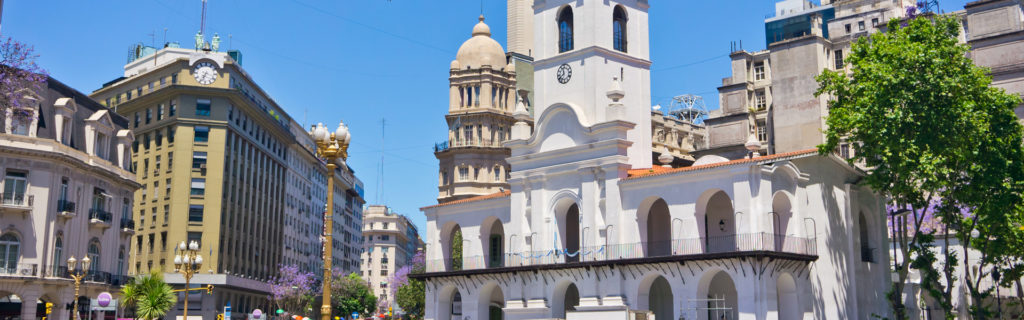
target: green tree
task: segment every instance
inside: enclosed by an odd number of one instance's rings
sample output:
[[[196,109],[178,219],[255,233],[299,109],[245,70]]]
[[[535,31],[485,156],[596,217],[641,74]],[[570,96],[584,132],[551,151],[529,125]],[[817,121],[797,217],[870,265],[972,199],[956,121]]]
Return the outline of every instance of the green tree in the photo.
[[[996,242],[1019,240],[1021,215],[1021,186],[1024,176],[1021,128],[1012,110],[1021,100],[992,86],[986,70],[975,65],[968,57],[969,47],[958,43],[959,24],[955,16],[932,16],[915,17],[902,25],[896,19],[887,24],[888,31],[861,38],[854,44],[847,60],[850,72],[825,70],[817,79],[820,86],[816,94],[829,97],[827,141],[818,147],[821,154],[832,152],[842,139],[858,143],[851,163],[858,163],[868,171],[862,182],[889,195],[893,204],[888,209],[893,246],[901,254],[893,257],[893,268],[899,279],[889,294],[890,303],[897,319],[906,319],[902,288],[911,267],[922,271],[924,286],[952,316],[952,287],[940,284],[940,278],[948,284],[957,282],[956,263],[969,261],[968,254],[959,257],[946,245],[938,253],[931,249],[936,231],[943,235],[940,240],[948,245],[950,235],[982,252],[980,272],[971,273],[971,268],[961,268],[973,301],[983,301],[987,290],[977,290],[980,281],[996,263],[1014,254]],[[940,230],[927,229],[928,219],[935,219]],[[982,307],[972,306],[976,318],[984,317]],[[937,268],[937,253],[945,256],[943,265]],[[970,237],[975,229],[980,236]]]
[[[462,270],[463,264],[463,240],[461,232],[461,229],[457,229],[452,236],[452,250],[451,254],[452,264],[452,270]]]
[[[159,272],[154,272],[149,275],[142,276],[140,275],[122,287],[121,293],[123,300],[124,308],[135,308],[135,314],[137,318],[149,320],[163,317],[173,306],[177,304],[177,295],[174,293],[173,288],[164,282]]]
[[[391,283],[398,286],[394,294],[396,302],[403,311],[407,319],[423,319],[425,308],[425,285],[423,280],[413,278],[412,275],[425,273],[425,258],[424,254],[421,250],[412,258],[412,264],[401,268],[392,279]]]
[[[357,273],[352,273],[346,276],[339,272],[335,272],[331,285],[332,295],[332,306],[336,315],[350,315],[354,312],[361,314],[369,314],[376,311],[377,299],[368,284]]]

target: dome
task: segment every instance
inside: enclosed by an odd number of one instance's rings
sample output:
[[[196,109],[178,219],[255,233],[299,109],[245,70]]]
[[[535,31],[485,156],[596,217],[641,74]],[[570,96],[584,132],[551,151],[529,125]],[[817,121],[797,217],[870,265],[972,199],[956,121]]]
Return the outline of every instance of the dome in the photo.
[[[461,68],[459,63],[458,60],[453,60],[450,65],[450,69],[459,69]]]
[[[490,28],[483,22],[485,18],[481,15],[479,19],[481,21],[473,27],[472,37],[461,45],[457,53],[456,60],[462,68],[469,68],[476,69],[488,64],[492,69],[502,70],[506,65],[505,52],[501,45],[496,41],[490,37]]]
[[[712,164],[728,162],[728,159],[717,155],[706,155],[697,159],[691,166],[699,166]]]

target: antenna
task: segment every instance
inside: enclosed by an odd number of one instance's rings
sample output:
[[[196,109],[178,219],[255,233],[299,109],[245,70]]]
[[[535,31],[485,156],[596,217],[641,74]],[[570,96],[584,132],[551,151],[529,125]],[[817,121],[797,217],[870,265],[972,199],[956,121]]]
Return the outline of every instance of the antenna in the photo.
[[[701,124],[708,115],[708,111],[704,103],[702,96],[690,94],[686,94],[673,97],[669,108],[665,114],[670,115],[678,119],[687,121],[694,124]]]
[[[386,119],[382,117],[381,122],[381,129],[382,127],[381,136],[381,155],[380,162],[378,170],[378,176],[377,195],[376,204],[384,204],[381,199],[383,199],[382,194],[384,190],[384,158],[385,135]]]
[[[200,32],[201,34],[205,34],[205,23],[207,7],[207,0],[202,0],[202,4],[201,23]]]

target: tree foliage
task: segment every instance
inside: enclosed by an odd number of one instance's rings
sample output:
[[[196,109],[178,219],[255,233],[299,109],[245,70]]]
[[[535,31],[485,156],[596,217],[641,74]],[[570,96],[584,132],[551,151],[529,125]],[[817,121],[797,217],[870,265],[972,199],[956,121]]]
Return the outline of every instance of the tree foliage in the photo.
[[[953,303],[951,286],[942,285],[957,282],[956,263],[968,261],[967,253],[957,257],[947,246],[940,252],[931,251],[933,240],[947,243],[952,236],[982,253],[980,270],[1014,254],[1002,244],[1019,240],[1024,174],[1021,127],[1012,111],[1020,99],[992,86],[986,69],[977,66],[968,58],[969,46],[958,42],[960,23],[952,16],[929,15],[913,18],[902,24],[897,19],[887,23],[887,31],[860,38],[853,46],[847,60],[850,70],[824,71],[817,78],[820,87],[816,94],[829,97],[827,141],[818,147],[821,153],[831,152],[843,139],[856,142],[856,153],[850,161],[868,169],[863,182],[874,189],[886,192],[893,202],[889,209],[890,231],[898,251],[893,266],[900,284],[905,283],[911,266],[922,271],[924,287],[949,311]],[[989,271],[970,273],[972,268],[961,268],[973,301],[981,301],[988,295],[976,285]],[[896,285],[890,293],[890,302],[897,318],[906,318],[902,298],[902,285]],[[931,217],[937,221],[938,228],[923,228]],[[946,264],[933,270],[939,260]],[[976,229],[980,237],[970,237]]]
[[[352,273],[345,276],[340,272],[335,271],[331,284],[332,306],[336,315],[350,315],[354,312],[365,315],[372,313],[376,310],[377,298],[373,293],[366,281],[361,278],[358,274]]]
[[[177,304],[177,295],[174,293],[173,288],[164,282],[159,272],[153,272],[152,274],[143,276],[138,276],[123,286],[121,292],[124,308],[135,308],[136,318],[148,320],[162,318],[171,308]]]
[[[27,92],[40,92],[46,80],[46,72],[36,64],[35,60],[38,56],[32,47],[9,38],[0,42],[0,114],[12,109],[12,114],[15,120],[27,121],[35,113],[17,112],[22,108],[35,107],[30,100],[25,99]]]
[[[270,294],[269,298],[279,309],[283,310],[289,314],[305,314],[307,310],[311,309],[314,298],[320,293],[312,272],[301,272],[298,267],[293,265],[288,265],[279,267],[278,277],[271,281],[270,286]]]
[[[452,269],[455,270],[462,270],[463,264],[463,240],[461,230],[457,229],[452,236],[452,251],[451,249]]]
[[[411,274],[416,274],[425,272],[425,258],[424,254],[421,250],[412,258],[412,263],[401,268],[397,271],[390,281],[392,293],[397,303],[404,313],[407,318],[414,319],[422,319],[424,315],[425,305],[425,286],[424,281],[408,277]]]

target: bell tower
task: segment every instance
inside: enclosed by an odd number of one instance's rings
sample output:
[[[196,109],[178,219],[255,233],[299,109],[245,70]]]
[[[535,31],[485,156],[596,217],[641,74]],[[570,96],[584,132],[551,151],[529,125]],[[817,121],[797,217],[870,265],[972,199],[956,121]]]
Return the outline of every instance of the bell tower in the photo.
[[[649,5],[647,0],[535,0],[534,5],[534,68],[535,106],[534,117],[539,117],[547,108],[559,104],[567,104],[580,111],[580,122],[588,126],[614,120],[623,120],[634,123],[636,127],[628,132],[627,139],[633,143],[628,150],[629,163],[635,168],[651,167],[652,161],[650,103],[650,70],[648,28],[648,13]],[[606,94],[617,80],[625,97],[618,102],[624,107],[620,115],[610,115],[607,106],[613,102]]]

